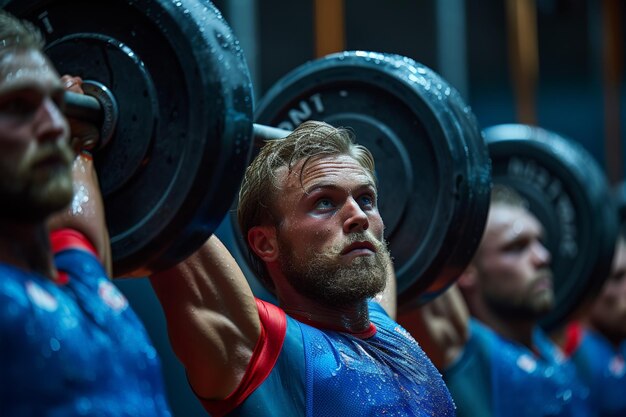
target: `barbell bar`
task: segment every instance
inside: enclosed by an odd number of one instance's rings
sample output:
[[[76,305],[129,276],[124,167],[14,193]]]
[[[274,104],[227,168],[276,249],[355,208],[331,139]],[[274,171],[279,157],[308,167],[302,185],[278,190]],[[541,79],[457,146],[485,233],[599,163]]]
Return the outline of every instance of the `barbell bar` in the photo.
[[[76,118],[83,121],[92,123],[98,127],[100,131],[100,140],[96,147],[98,149],[103,148],[111,139],[117,123],[119,110],[116,99],[111,91],[104,85],[98,82],[91,80],[84,80],[83,85],[86,94],[81,94],[68,91],[64,93],[65,108],[64,113],[66,116]],[[289,130],[253,123],[253,129],[255,140],[271,140],[285,137],[292,132]]]

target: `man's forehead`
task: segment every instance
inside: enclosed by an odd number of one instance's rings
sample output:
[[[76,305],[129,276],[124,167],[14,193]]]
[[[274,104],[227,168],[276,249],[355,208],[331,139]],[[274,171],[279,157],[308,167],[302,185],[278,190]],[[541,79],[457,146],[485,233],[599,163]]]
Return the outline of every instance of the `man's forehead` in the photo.
[[[39,86],[42,88],[57,88],[61,86],[59,75],[45,55],[38,51],[34,50],[17,51],[5,53],[0,61],[0,92],[22,88],[28,86]]]
[[[490,207],[489,216],[498,219],[515,218],[521,215],[534,217],[526,208],[521,206],[504,203],[492,203]]]
[[[291,186],[300,186],[308,183],[335,178],[339,179],[343,178],[347,175],[362,176],[364,181],[374,183],[371,173],[358,162],[354,157],[344,154],[338,155],[321,155],[312,157],[309,159],[304,158],[296,162],[289,171],[286,166],[281,168],[276,172],[283,182]]]
[[[498,233],[517,234],[526,231],[536,230],[541,233],[543,232],[543,226],[531,211],[521,206],[514,206],[500,203],[496,203],[491,206],[488,219],[488,230]]]

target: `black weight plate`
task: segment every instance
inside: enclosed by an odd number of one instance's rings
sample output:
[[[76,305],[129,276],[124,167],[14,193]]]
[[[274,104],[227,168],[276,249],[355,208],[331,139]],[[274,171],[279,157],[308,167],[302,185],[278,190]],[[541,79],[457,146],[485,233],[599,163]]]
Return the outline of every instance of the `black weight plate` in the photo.
[[[490,169],[486,146],[472,114],[466,106],[458,106],[459,94],[431,70],[406,57],[369,52],[353,51],[331,55],[296,68],[276,83],[259,103],[255,122],[290,130],[306,119],[323,120],[333,125],[351,128],[356,134],[357,141],[370,149],[375,157],[379,184],[379,207],[386,225],[386,235],[395,264],[398,281],[399,302],[403,306],[427,301],[453,282],[471,259],[482,233],[487,213],[490,182]],[[221,228],[231,250],[243,264],[248,258],[247,250],[238,230],[228,231],[227,225]],[[251,275],[251,287],[259,288],[256,278]],[[224,220],[236,229],[236,218]]]
[[[142,275],[171,266],[186,257],[203,243],[218,225],[231,203],[249,159],[252,139],[252,91],[248,70],[239,44],[219,12],[210,2],[201,0],[93,0],[89,1],[37,0],[3,1],[3,7],[17,16],[31,20],[41,28],[47,39],[48,53],[61,74],[68,73],[100,82],[110,89],[118,102],[120,117],[115,136],[95,157],[103,192],[111,241],[115,276]]]
[[[544,328],[553,329],[564,323],[579,306],[597,293],[610,270],[617,235],[618,225],[616,211],[611,199],[611,191],[603,171],[590,154],[579,144],[570,139],[544,129],[516,124],[494,126],[484,130],[492,162],[493,182],[507,185],[518,191],[527,201],[531,212],[539,219],[545,230],[545,245],[551,253],[556,304],[552,312],[540,322]]]

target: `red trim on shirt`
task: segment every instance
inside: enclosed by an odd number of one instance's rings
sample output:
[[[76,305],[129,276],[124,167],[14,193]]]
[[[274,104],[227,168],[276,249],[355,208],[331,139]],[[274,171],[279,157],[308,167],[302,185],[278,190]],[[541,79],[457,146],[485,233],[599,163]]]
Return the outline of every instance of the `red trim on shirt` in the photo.
[[[80,232],[73,229],[61,229],[51,232],[50,239],[53,251],[56,254],[66,250],[74,249],[86,251],[97,257],[98,257],[97,251],[90,241]],[[66,285],[69,281],[69,275],[64,271],[58,271],[57,274],[56,282],[61,285]]]
[[[565,336],[565,340],[563,350],[566,357],[570,357],[578,348],[582,340],[583,334],[583,330],[581,325],[577,322],[573,322],[568,325],[566,329]]]
[[[374,323],[370,322],[370,324],[369,328],[361,332],[355,333],[349,333],[352,335],[358,338],[363,339],[367,339],[374,336],[376,334],[377,330],[376,325],[375,327]]]
[[[55,254],[65,250],[75,249],[87,251],[97,257],[99,256],[95,248],[85,235],[78,231],[73,229],[60,229],[52,232],[50,236],[52,247]]]
[[[282,348],[286,333],[286,316],[283,310],[269,303],[256,299],[257,306],[261,323],[261,333],[258,340],[243,378],[237,388],[225,399],[218,401],[207,400],[199,397],[206,410],[214,417],[220,417],[230,412],[243,403],[265,380],[269,375],[274,367]]]

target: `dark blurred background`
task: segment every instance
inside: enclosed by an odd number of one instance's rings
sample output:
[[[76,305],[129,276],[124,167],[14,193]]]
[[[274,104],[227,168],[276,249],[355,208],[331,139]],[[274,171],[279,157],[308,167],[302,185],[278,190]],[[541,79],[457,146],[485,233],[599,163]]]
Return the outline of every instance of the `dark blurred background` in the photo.
[[[533,124],[554,131],[581,143],[604,168],[611,183],[616,184],[623,179],[624,141],[623,123],[625,110],[621,104],[625,96],[623,76],[625,6],[621,0],[388,0],[220,0],[214,2],[240,41],[249,66],[257,102],[281,76],[303,63],[330,53],[345,50],[362,50],[393,53],[407,56],[435,70],[457,89],[472,108],[481,126],[515,122]],[[190,417],[207,415],[189,389],[183,369],[169,347],[163,314],[146,279],[117,281],[144,322],[162,358],[169,398],[175,417]]]

